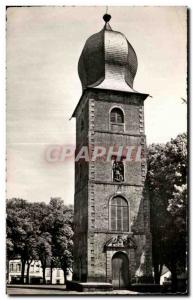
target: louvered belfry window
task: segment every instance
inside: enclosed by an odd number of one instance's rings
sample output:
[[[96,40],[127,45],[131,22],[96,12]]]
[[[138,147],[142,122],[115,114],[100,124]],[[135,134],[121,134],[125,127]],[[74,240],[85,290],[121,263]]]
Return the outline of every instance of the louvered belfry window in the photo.
[[[123,198],[118,196],[111,199],[109,208],[110,224],[110,229],[114,231],[129,231],[129,217],[128,204],[126,200]]]
[[[111,123],[121,124],[124,123],[124,116],[122,110],[118,108],[114,108],[111,110],[110,119]]]

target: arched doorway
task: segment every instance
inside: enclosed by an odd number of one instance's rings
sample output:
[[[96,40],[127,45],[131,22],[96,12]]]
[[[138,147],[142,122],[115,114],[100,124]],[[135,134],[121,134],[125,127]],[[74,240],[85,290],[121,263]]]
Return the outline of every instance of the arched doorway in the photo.
[[[112,259],[112,280],[113,288],[118,289],[123,289],[128,288],[129,282],[129,263],[127,255],[122,252],[119,252],[115,253]]]

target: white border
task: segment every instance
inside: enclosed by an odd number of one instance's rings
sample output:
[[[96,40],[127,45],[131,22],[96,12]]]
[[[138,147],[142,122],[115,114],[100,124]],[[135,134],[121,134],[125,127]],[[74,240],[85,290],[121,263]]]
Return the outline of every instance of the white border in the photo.
[[[191,2],[188,0],[143,0],[123,0],[119,1],[117,0],[113,1],[107,0],[76,0],[27,0],[3,0],[4,4],[6,3],[7,6],[34,6],[38,5],[49,6],[66,5],[73,6],[71,5],[85,6],[83,5],[90,6],[103,6],[107,5],[112,6],[125,6],[123,5],[130,6],[191,6]]]
[[[90,1],[82,0],[16,0],[1,0],[0,5],[0,94],[1,92],[0,102],[1,106],[0,111],[0,135],[2,139],[0,146],[0,167],[1,171],[0,184],[0,192],[1,197],[0,202],[0,240],[1,244],[0,251],[0,266],[1,270],[0,283],[0,299],[8,299],[8,297],[5,293],[5,249],[5,181],[5,75],[5,10],[5,6],[63,6],[67,5],[72,6],[72,5],[83,6],[139,6],[188,6],[191,10],[193,6],[193,1],[187,0],[129,0],[115,1],[105,0],[88,0]],[[25,297],[17,297],[17,299],[28,299],[32,297],[27,296]],[[190,290],[192,285],[192,276],[190,276]],[[58,297],[48,297],[54,299],[58,299]],[[37,296],[36,299],[40,299],[43,297]],[[190,148],[191,147],[193,142],[190,141]],[[190,28],[192,22],[190,17]],[[193,89],[190,88],[190,95]],[[77,297],[69,297],[71,299]],[[163,297],[168,299],[171,297]],[[65,298],[68,298],[67,296],[64,295]],[[191,181],[190,183],[190,189],[191,187]],[[192,114],[190,113],[189,118]],[[191,204],[191,201],[188,202]],[[191,50],[191,43],[190,48]],[[191,66],[190,69],[191,72]]]

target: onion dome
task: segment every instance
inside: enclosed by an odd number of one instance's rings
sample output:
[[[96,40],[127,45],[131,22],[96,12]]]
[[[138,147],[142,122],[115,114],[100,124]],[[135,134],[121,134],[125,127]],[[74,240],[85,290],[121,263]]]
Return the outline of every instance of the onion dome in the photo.
[[[122,33],[112,30],[108,22],[112,16],[105,14],[103,18],[105,22],[104,28],[99,32],[95,34],[88,38],[86,42],[80,57],[78,65],[78,71],[83,90],[90,87],[95,88],[114,90],[129,92],[135,92],[133,89],[133,82],[136,74],[137,68],[137,57],[135,52],[133,48],[126,38]]]

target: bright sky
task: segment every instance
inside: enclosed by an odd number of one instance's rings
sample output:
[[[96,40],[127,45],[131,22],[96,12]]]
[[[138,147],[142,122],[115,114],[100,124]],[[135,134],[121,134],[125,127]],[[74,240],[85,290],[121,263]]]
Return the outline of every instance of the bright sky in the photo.
[[[51,145],[75,144],[75,120],[68,121],[82,93],[77,71],[78,60],[86,39],[91,35],[101,30],[104,24],[102,17],[105,11],[104,7],[19,7],[17,8],[9,8],[7,14],[7,197],[20,197],[32,201],[49,201],[50,197],[60,197],[68,204],[73,203],[74,187],[74,164],[73,159],[67,162],[49,163],[45,160],[45,151]],[[165,142],[186,130],[187,116],[187,107],[182,102],[181,97],[187,99],[186,90],[186,7],[109,7],[109,12],[112,16],[110,24],[113,29],[124,33],[136,52],[139,66],[134,84],[135,90],[150,94],[154,98],[148,98],[145,103],[145,126],[148,144],[154,142]]]

